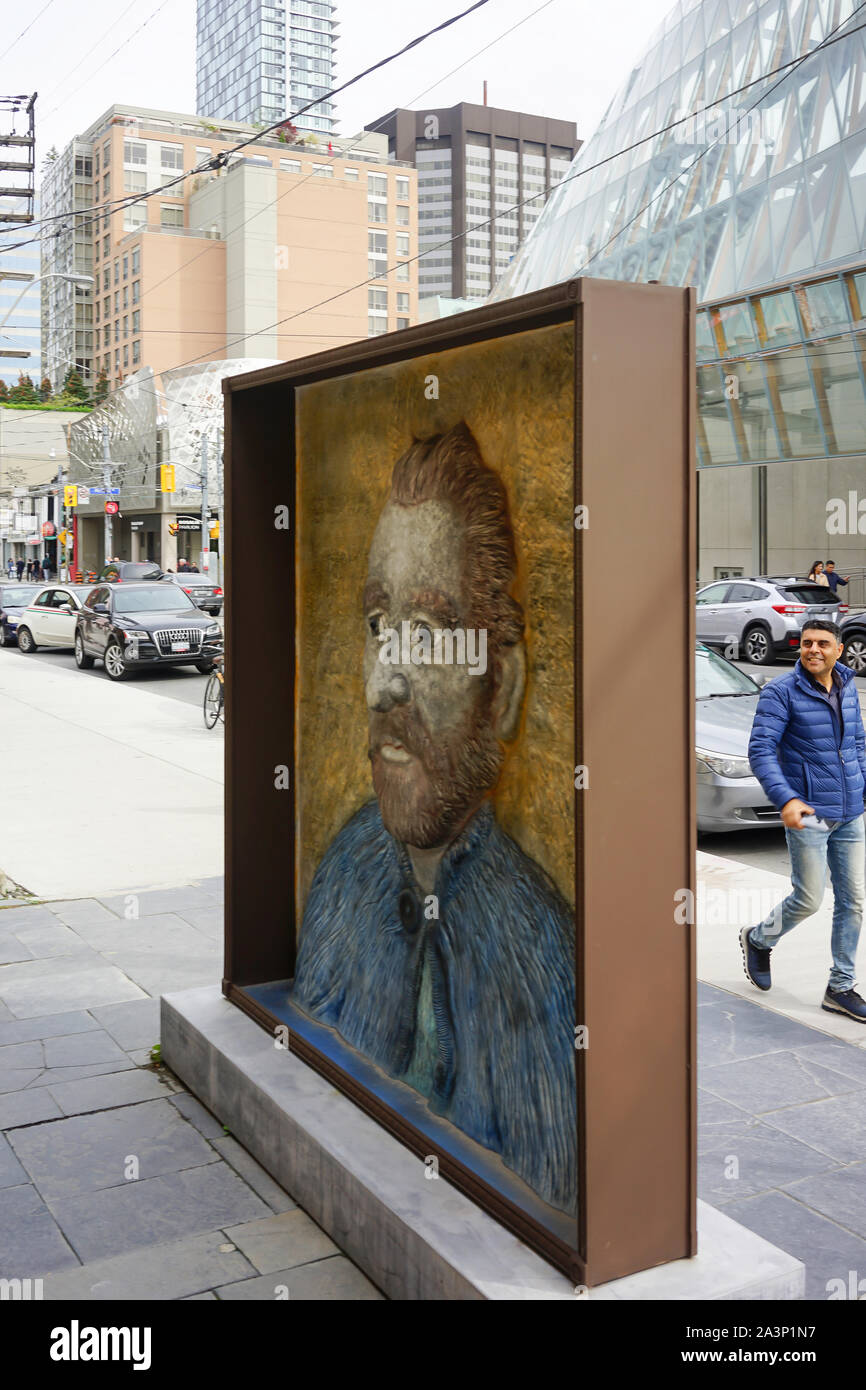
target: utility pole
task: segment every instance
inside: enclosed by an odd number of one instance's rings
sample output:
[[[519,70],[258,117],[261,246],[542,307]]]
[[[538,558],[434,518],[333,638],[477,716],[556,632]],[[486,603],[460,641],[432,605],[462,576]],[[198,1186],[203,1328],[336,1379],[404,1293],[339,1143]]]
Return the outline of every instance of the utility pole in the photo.
[[[201,572],[207,575],[209,567],[209,549],[210,545],[209,522],[207,448],[207,436],[203,433],[202,438],[201,471]]]
[[[109,443],[109,435],[107,423],[102,424],[103,472],[103,486],[105,490],[105,504],[110,499],[111,476],[111,465]],[[104,514],[104,552],[103,563],[107,563],[112,556],[112,518],[110,513],[105,509]]]

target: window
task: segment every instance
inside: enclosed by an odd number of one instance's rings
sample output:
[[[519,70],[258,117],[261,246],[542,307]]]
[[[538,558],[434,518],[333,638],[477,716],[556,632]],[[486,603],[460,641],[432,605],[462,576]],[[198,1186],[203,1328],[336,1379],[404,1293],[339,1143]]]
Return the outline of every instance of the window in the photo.
[[[124,316],[123,320],[122,331],[122,335],[124,340],[128,339],[129,334],[128,321],[128,316]]]
[[[182,171],[184,167],[183,160],[183,147],[179,145],[161,145],[160,150],[160,162],[162,170]]]
[[[107,199],[109,195],[110,183],[110,177],[107,173],[103,178],[102,189],[103,198]]]
[[[147,218],[146,204],[143,202],[140,202],[127,206],[124,211],[124,230],[128,232],[145,225]]]
[[[195,147],[195,161],[197,165],[210,160],[212,157],[212,152],[210,148],[206,147]]]
[[[408,206],[402,205],[398,205],[396,209],[396,221],[398,225],[404,226],[408,226],[410,221],[410,210]]]
[[[114,298],[114,313],[117,314],[120,308],[120,296],[119,291],[115,291]]]
[[[138,304],[140,297],[140,281],[134,281],[132,284],[132,301],[133,305]]]
[[[99,323],[100,315],[100,301],[96,299],[95,304],[95,322]]]
[[[132,193],[145,191],[147,187],[147,177],[145,171],[139,170],[132,170],[126,169],[124,172],[124,191]]]
[[[132,360],[134,366],[140,362],[140,341],[134,341],[132,347]]]
[[[349,168],[344,168],[344,179],[352,181],[358,181],[359,175],[357,169]]]
[[[123,308],[127,310],[129,303],[129,288],[127,284],[123,286],[122,296]]]
[[[114,282],[115,286],[118,285],[120,277],[120,264],[118,260],[115,260],[113,264],[114,276]]]
[[[409,233],[396,233],[396,253],[400,256],[409,256]]]
[[[123,257],[122,265],[123,269],[122,270],[124,280],[126,280],[128,275],[128,255]]]
[[[110,237],[107,235],[103,238],[102,247],[103,256],[108,256],[110,248]]]
[[[368,201],[368,221],[372,223],[387,223],[388,217],[387,204]]]
[[[103,169],[106,170],[110,167],[111,149],[110,139],[103,144],[102,151],[102,159]]]
[[[387,175],[383,175],[368,173],[368,196],[372,198],[382,198],[387,199]]]
[[[409,318],[407,317],[397,317],[397,330],[407,329],[410,325]]]
[[[160,207],[160,225],[164,227],[183,227],[183,207],[163,204]]]
[[[140,248],[135,248],[132,252],[131,266],[132,274],[135,275],[139,273],[140,267]],[[134,295],[134,299],[137,299],[137,295]]]
[[[376,254],[387,255],[387,232],[368,231],[368,250],[370,254]]]
[[[114,342],[117,343],[120,341],[119,320],[115,318],[114,325]]]
[[[379,317],[371,315],[368,318],[368,336],[378,336],[387,333],[387,319],[384,317]]]
[[[408,263],[401,263],[397,265],[396,272],[396,280],[400,282],[408,282],[410,278],[410,268]]]
[[[409,178],[405,176],[396,176],[396,196],[399,201],[406,201],[409,199]]]
[[[128,368],[129,362],[129,347],[126,343],[123,348],[123,364],[124,368]]]
[[[734,584],[727,598],[727,602],[731,603],[750,602],[761,602],[768,598],[767,590],[748,584]]]
[[[297,159],[280,158],[279,163],[279,167],[281,171],[297,174],[301,172],[302,166],[301,161]]]
[[[368,309],[371,311],[380,311],[387,312],[388,304],[388,294],[387,290],[382,289],[368,288]]]
[[[147,160],[146,155],[146,145],[145,141],[124,140],[124,164],[132,164],[142,166],[146,165]]]
[[[313,173],[315,176],[326,177],[333,177],[333,165],[314,164],[313,165]]]
[[[408,313],[410,306],[410,297],[408,293],[402,292],[397,292],[397,313]]]
[[[110,279],[110,271],[108,266],[104,266],[103,271],[103,290],[109,289]]]
[[[140,332],[140,310],[135,310],[132,314],[132,333],[136,334]]]
[[[697,594],[696,601],[698,605],[707,604],[714,604],[723,602],[729,586],[726,582],[712,585]]]

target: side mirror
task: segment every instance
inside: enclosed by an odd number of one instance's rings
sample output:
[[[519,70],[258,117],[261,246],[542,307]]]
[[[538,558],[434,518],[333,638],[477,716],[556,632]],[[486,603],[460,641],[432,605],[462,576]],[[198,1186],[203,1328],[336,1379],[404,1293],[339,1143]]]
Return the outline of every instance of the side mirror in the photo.
[[[59,611],[68,614],[72,614],[73,610],[71,605],[68,603],[64,603],[59,606]]]
[[[109,613],[109,609],[108,605],[102,602],[100,602],[93,605],[93,612],[102,615],[106,615]]]

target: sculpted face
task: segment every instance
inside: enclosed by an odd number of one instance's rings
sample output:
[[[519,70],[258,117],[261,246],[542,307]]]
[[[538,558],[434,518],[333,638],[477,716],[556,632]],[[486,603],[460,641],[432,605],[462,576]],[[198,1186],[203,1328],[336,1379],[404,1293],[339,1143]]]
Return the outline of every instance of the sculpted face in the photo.
[[[419,848],[437,847],[454,839],[498,777],[503,755],[495,729],[493,669],[474,676],[466,663],[416,664],[410,660],[382,663],[380,634],[389,629],[404,633],[403,622],[415,638],[427,630],[433,642],[437,630],[467,628],[474,624],[464,597],[464,527],[450,506],[433,500],[404,507],[389,500],[381,516],[372,541],[364,596],[365,634],[364,670],[373,781],[385,827],[397,838]]]

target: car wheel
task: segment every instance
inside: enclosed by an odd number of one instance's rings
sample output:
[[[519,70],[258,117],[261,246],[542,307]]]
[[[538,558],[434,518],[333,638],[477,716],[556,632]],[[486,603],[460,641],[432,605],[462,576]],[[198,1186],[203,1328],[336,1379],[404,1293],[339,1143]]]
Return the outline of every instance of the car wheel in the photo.
[[[5,624],[0,624],[0,649],[14,645],[6,627]]]
[[[18,631],[18,643],[20,650],[27,654],[33,653],[37,650],[37,646],[33,639],[31,632],[28,628],[19,626]]]
[[[774,653],[771,641],[764,627],[755,626],[750,628],[745,632],[743,642],[745,658],[753,664],[767,665],[772,662]]]
[[[115,681],[123,680],[127,673],[122,651],[117,642],[112,641],[106,648],[104,658],[104,664],[106,672],[109,678]]]
[[[866,676],[866,638],[857,635],[845,643],[842,658],[842,662],[853,670],[857,675]]]
[[[213,659],[209,659],[205,661],[197,661],[195,664],[197,671],[203,674],[209,674],[213,668]]]
[[[86,654],[83,646],[83,642],[80,634],[75,635],[74,652],[76,664],[79,669],[84,670],[92,669],[94,662],[94,658]]]

